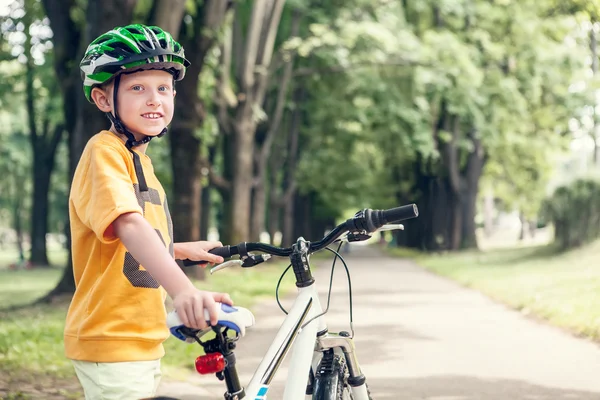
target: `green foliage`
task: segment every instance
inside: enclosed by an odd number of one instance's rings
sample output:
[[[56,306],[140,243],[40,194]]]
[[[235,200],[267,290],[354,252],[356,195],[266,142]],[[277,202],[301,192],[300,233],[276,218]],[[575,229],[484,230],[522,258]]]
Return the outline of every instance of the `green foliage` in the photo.
[[[13,2],[7,10],[7,14],[0,16],[1,25],[0,38],[0,134],[0,172],[4,178],[0,180],[3,195],[0,204],[0,214],[9,215],[17,206],[23,221],[27,222],[29,215],[28,209],[31,205],[32,185],[31,178],[33,153],[27,136],[31,135],[27,121],[26,100],[26,63],[30,62],[33,67],[34,111],[34,120],[39,136],[45,125],[51,128],[62,121],[62,100],[52,64],[54,60],[51,43],[51,32],[40,1],[34,0],[22,0]],[[65,142],[59,151],[49,196],[50,204],[49,227],[52,232],[64,232],[67,210],[68,182],[67,178],[68,156]],[[7,226],[12,219],[3,217],[3,221]]]
[[[596,177],[578,179],[571,183],[557,188],[553,194],[544,205],[545,216],[554,223],[556,240],[561,249],[565,250],[583,245],[600,237],[600,179]]]
[[[362,2],[349,2],[342,8],[311,14],[304,24],[303,36],[284,43],[284,48],[296,50],[301,57],[297,71],[313,71],[301,83],[308,93],[307,102],[299,105],[305,110],[302,144],[305,148],[298,176],[303,191],[316,191],[325,203],[337,209],[366,204],[393,205],[398,192],[412,199],[416,195],[409,192],[412,175],[409,171],[415,160],[439,161],[439,145],[450,136],[442,130],[437,138],[432,135],[443,99],[449,112],[460,117],[462,132],[475,128],[487,154],[483,185],[496,188],[495,194],[507,207],[521,209],[527,216],[535,216],[543,199],[557,154],[566,149],[567,121],[578,113],[588,99],[572,91],[572,84],[584,74],[587,49],[572,15],[548,15],[548,2],[503,3],[449,1],[411,3],[406,11],[399,2],[380,2],[372,7]],[[464,166],[466,155],[473,150],[473,143],[461,133],[458,144],[464,156],[459,160]],[[435,24],[434,8],[438,8],[439,26]],[[436,170],[442,177],[447,171]]]

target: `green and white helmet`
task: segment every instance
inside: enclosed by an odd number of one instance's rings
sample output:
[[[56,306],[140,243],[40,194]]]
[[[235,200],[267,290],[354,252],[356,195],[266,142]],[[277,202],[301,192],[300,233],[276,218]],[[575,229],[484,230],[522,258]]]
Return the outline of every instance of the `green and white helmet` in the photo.
[[[80,64],[85,96],[91,102],[91,92],[93,88],[106,82],[120,71],[131,69],[163,69],[172,73],[176,81],[184,78],[186,68],[191,64],[185,58],[183,47],[173,39],[169,33],[156,26],[147,26],[140,24],[133,24],[123,27],[117,27],[101,35],[90,43]]]

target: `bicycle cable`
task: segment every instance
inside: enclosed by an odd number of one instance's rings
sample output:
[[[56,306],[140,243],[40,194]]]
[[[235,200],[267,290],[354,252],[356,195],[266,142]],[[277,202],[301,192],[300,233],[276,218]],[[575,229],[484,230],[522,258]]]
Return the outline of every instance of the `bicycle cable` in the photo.
[[[332,288],[333,274],[337,257],[333,261],[332,269],[329,286],[328,296],[328,300],[326,310],[321,314],[313,318],[304,324],[302,328],[307,324],[316,318],[322,316],[328,311],[329,307],[331,291]],[[278,293],[279,291],[280,284],[283,278],[292,265],[290,264],[282,274],[277,284],[276,289],[276,296],[277,302],[281,310],[287,315],[288,313],[283,307],[280,302]],[[342,243],[341,241],[338,247],[338,251],[341,247]]]
[[[329,310],[335,266],[337,259],[339,258],[344,266],[348,278],[350,318],[350,328],[352,333],[352,337],[354,337],[353,315],[352,297],[351,280],[349,270],[343,257],[338,253],[344,242],[340,242],[337,251],[327,247],[325,249],[335,254],[331,270],[330,278],[326,308],[323,312],[315,316],[302,325],[301,330],[303,328],[316,319],[326,314]],[[290,264],[284,271],[280,277],[276,287],[276,298],[279,308],[287,315],[288,313],[281,304],[279,297],[279,287],[284,277],[292,265]]]
[[[336,254],[336,259],[339,258],[343,264],[347,275],[348,281],[349,300],[349,304],[350,324],[351,334],[350,338],[354,338],[355,333],[354,329],[353,320],[353,311],[352,290],[350,272],[344,259],[339,253],[340,248],[342,243],[340,243],[337,251],[330,248],[326,247],[327,250],[335,254]],[[333,275],[333,269],[332,271],[332,277]],[[346,245],[349,246],[349,243]],[[328,306],[329,308],[329,303]]]
[[[287,315],[288,313],[283,307],[280,301],[279,296],[279,288],[282,281],[284,277],[288,271],[292,266],[292,264],[290,264],[284,271],[280,277],[276,286],[276,290],[275,292],[277,303],[279,307],[283,312],[283,313]]]

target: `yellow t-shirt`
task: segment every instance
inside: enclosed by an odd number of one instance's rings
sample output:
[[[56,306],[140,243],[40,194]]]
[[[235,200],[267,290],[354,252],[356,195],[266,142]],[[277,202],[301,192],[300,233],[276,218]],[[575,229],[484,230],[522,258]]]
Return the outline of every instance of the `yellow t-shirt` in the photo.
[[[149,191],[140,193],[132,156],[120,139],[110,131],[102,131],[89,140],[84,150],[75,172],[70,193],[69,211],[72,240],[72,257],[76,289],[67,315],[64,335],[66,356],[70,359],[97,362],[119,362],[152,360],[161,358],[164,354],[163,343],[169,334],[166,324],[165,291],[129,253],[123,244],[112,232],[111,224],[120,215],[130,212],[141,213],[154,228],[173,256],[172,224],[164,190],[156,177],[149,156],[138,152]]]

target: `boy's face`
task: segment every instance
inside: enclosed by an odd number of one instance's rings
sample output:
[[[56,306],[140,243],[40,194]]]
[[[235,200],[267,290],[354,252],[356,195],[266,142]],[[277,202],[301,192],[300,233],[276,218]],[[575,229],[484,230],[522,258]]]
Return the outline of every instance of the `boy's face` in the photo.
[[[131,132],[136,136],[140,135],[155,136],[161,133],[164,128],[170,123],[173,117],[175,91],[173,85],[173,77],[170,73],[160,70],[145,70],[133,73],[121,75],[117,96],[118,112],[120,119]],[[110,113],[113,109],[113,84],[104,90],[95,87],[92,93],[92,97],[100,110]]]

